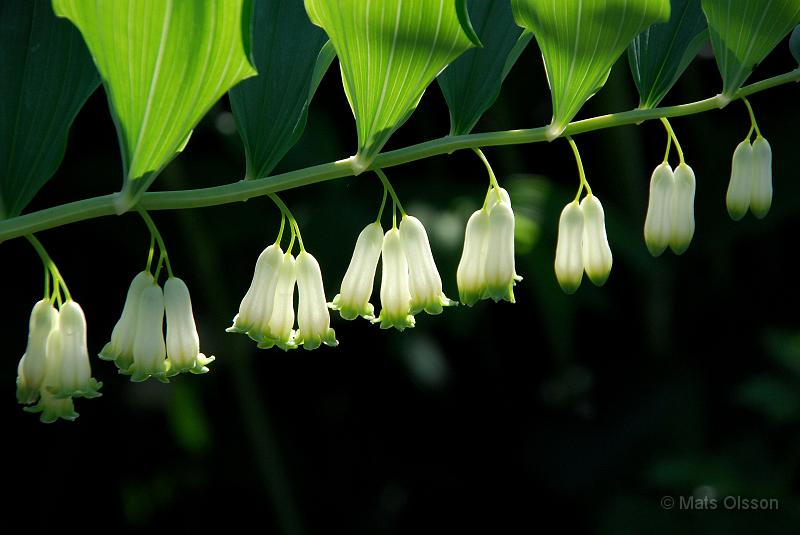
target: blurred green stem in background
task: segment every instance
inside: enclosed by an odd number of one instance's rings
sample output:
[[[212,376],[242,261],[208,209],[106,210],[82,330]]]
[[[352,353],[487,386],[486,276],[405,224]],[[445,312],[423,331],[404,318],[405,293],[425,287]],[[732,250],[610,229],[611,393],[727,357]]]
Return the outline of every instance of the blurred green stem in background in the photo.
[[[242,201],[255,197],[338,178],[355,175],[350,158],[259,179],[236,182],[214,187],[189,190],[144,193],[136,209],[153,210],[184,209],[218,205]],[[533,128],[445,137],[381,154],[373,161],[371,169],[381,169],[459,150],[491,146],[522,144],[546,141],[547,127]],[[115,214],[115,200],[119,193],[115,193],[65,204],[9,219],[0,222],[0,241],[79,221]],[[566,127],[561,136],[572,136],[582,133],[626,125],[637,124],[648,120],[691,115],[724,107],[729,101],[726,97],[716,96],[686,104],[660,108],[640,109],[600,116],[573,122]],[[782,84],[800,81],[800,67],[789,72],[748,85],[738,90],[734,98],[739,99]]]

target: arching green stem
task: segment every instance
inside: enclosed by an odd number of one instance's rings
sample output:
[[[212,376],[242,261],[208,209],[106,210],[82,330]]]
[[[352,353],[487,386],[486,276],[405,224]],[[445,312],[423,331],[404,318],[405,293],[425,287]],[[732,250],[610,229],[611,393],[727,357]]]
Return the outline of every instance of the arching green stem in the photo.
[[[671,147],[672,140],[672,136],[667,132],[667,142],[665,154],[664,158],[663,163],[668,163],[669,159],[669,155]]]
[[[376,169],[374,170],[382,182],[384,186],[388,191],[392,198],[395,209],[399,209],[399,210],[404,217],[406,214],[398,197],[395,191],[388,178],[385,174],[381,169]]]
[[[585,187],[589,195],[592,195],[591,187],[586,179],[581,157],[576,144],[570,135],[566,137],[573,151],[578,169],[580,180],[578,192],[575,198],[575,202],[579,200],[583,188]]]
[[[238,202],[259,196],[353,175],[352,157],[260,179],[238,181],[214,187],[175,191],[147,192],[141,198],[138,207],[147,210],[166,210],[196,208]],[[372,164],[375,169],[396,166],[438,155],[448,154],[458,150],[482,147],[522,144],[547,141],[547,127],[532,128],[444,137],[378,155]],[[0,221],[0,241],[79,221],[116,214],[115,202],[119,194],[115,193],[68,203]],[[651,109],[638,109],[588,118],[570,123],[561,136],[566,136],[627,125],[637,125],[645,121],[671,117],[688,116],[724,107],[731,100],[718,95],[691,103]],[[800,67],[791,71],[751,84],[738,90],[732,99],[742,98],[784,84],[800,81]]]
[[[748,140],[750,138],[754,130],[755,130],[757,137],[762,137],[761,133],[756,121],[753,110],[747,98],[742,96],[742,100],[747,108],[748,112],[751,122],[751,127],[748,133],[747,138]]]
[[[666,117],[662,117],[661,120],[662,123],[666,129],[669,136],[670,136],[674,143],[679,156],[680,163],[685,163],[684,156],[681,146],[672,128],[670,123]]]
[[[301,251],[305,251],[303,242],[299,227],[292,213],[283,201],[274,193],[269,193],[268,195],[278,207],[281,211],[283,215],[289,222],[291,233],[291,238],[289,247],[286,253],[291,252],[296,237]]]
[[[473,148],[473,150],[483,162],[486,168],[489,175],[490,182],[490,186],[497,196],[498,201],[502,201],[502,197],[500,193],[500,187],[497,181],[496,177],[490,164],[480,148]]]
[[[165,264],[169,277],[173,278],[173,273],[165,244],[163,239],[154,222],[146,210],[139,208],[137,210],[147,226],[151,234],[151,238],[155,239],[158,245],[160,254],[155,276],[155,280],[158,281],[158,276],[161,268],[162,262]]]
[[[71,300],[71,295],[66,284],[57,267],[39,240],[33,234],[25,236],[39,256],[44,266],[45,270],[49,271],[53,281],[53,296],[57,298],[60,305],[61,303],[61,296],[60,292],[62,288],[67,300]],[[45,285],[47,290],[49,290],[49,285],[46,279]]]
[[[386,186],[384,184],[383,190],[383,194],[382,199],[379,210],[376,220],[377,223],[380,223],[386,202],[387,198],[388,190]]]

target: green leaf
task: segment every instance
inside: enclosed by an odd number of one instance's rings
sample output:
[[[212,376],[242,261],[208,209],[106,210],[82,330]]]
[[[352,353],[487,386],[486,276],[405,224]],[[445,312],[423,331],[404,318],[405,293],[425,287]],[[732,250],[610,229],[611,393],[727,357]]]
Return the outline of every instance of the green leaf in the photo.
[[[117,211],[122,212],[132,207],[158,174],[176,155],[197,123],[214,103],[233,85],[256,73],[249,60],[252,6],[247,0],[117,0],[102,2],[91,0],[52,0],[56,13],[71,20],[82,33],[102,78],[116,125],[122,154],[124,181],[122,192],[117,201]]]
[[[44,0],[26,1],[0,3],[0,219],[18,215],[55,172],[63,157],[70,125],[90,94],[98,87],[100,80],[80,35],[70,24],[55,17],[49,2]]]
[[[640,109],[655,108],[683,73],[708,38],[707,23],[699,0],[672,0],[670,21],[666,24],[654,24],[634,39],[628,49],[628,58],[632,74],[640,96]]]
[[[305,6],[312,22],[325,30],[335,47],[340,64],[344,89],[355,117],[358,134],[358,152],[351,165],[356,173],[366,170],[394,131],[407,120],[416,107],[425,89],[445,66],[469,48],[480,43],[469,22],[466,12],[465,0],[337,0],[305,0]]]
[[[795,27],[790,38],[790,50],[792,54],[796,61],[800,64],[800,25]]]
[[[634,37],[653,23],[659,21],[665,22],[669,19],[670,9],[669,0],[563,0],[546,2],[541,0],[511,0],[515,18],[518,24],[534,34],[542,53],[552,96],[553,118],[547,132],[548,140],[559,136],[586,101],[604,85],[613,65]]]
[[[325,46],[328,38],[323,31],[310,23],[302,3],[296,0],[260,0],[255,3],[253,19],[253,54],[259,75],[240,83],[229,92],[232,109],[245,147],[247,163],[247,178],[266,177],[299,138],[305,128],[308,106],[318,84],[334,57],[332,46]]]
[[[708,20],[710,36],[718,67],[723,79],[723,96],[730,99],[743,84],[754,68],[800,21],[800,0],[762,0],[757,2],[752,0],[702,0],[702,6]]]
[[[523,34],[521,29],[515,24],[509,0],[469,0],[468,5],[471,22],[484,47],[469,50],[449,65],[438,77],[438,81],[449,108],[451,124],[450,135],[459,135],[469,133],[483,114],[496,100],[505,77],[532,37],[530,34]]]

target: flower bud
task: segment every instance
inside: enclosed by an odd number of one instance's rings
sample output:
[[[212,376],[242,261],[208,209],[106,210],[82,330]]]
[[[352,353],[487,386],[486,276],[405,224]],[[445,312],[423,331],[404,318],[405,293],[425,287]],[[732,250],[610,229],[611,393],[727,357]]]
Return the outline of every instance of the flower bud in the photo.
[[[26,404],[35,402],[38,398],[39,394],[46,372],[46,349],[48,336],[53,329],[57,327],[58,313],[49,300],[43,299],[35,304],[32,310],[29,322],[29,330],[27,347],[18,367],[17,392],[17,398],[20,403]]]
[[[695,185],[695,176],[691,167],[681,162],[676,168],[674,172],[675,185],[672,199],[672,228],[670,238],[670,247],[674,253],[680,255],[687,249],[692,239],[695,230],[694,207]]]
[[[120,373],[132,375],[131,381],[139,382],[154,377],[163,382],[167,382],[166,373],[168,369],[166,357],[166,346],[163,331],[163,322],[165,313],[163,292],[160,286],[153,284],[142,291],[137,317],[137,325],[133,348],[133,363],[128,370],[120,370]]]
[[[169,376],[184,372],[199,374],[208,372],[207,364],[213,361],[215,357],[207,357],[199,351],[199,338],[194,319],[189,291],[186,285],[180,278],[170,277],[164,285],[164,303],[167,323],[166,338],[166,352],[169,363]]]
[[[442,288],[442,282],[434,261],[428,237],[423,225],[416,217],[404,215],[399,226],[400,242],[408,264],[409,282],[409,289],[411,297],[411,311],[412,315],[424,310],[429,314],[438,314],[442,312],[444,306],[450,306],[456,304],[444,295]]]
[[[652,256],[657,257],[664,251],[669,244],[672,226],[672,219],[671,214],[674,189],[674,178],[672,169],[668,163],[664,162],[655,168],[651,176],[648,207],[644,229],[644,236],[647,247]]]
[[[138,311],[142,293],[144,289],[155,284],[152,275],[147,271],[142,271],[134,277],[129,287],[121,316],[113,329],[110,342],[106,344],[100,352],[99,357],[104,360],[114,360],[119,369],[127,370],[133,362],[133,347],[138,319]]]
[[[265,336],[258,344],[258,348],[267,349],[276,345],[284,350],[295,349],[297,345],[294,340],[295,334],[293,329],[295,317],[294,312],[294,292],[296,281],[296,268],[294,256],[288,252],[283,255],[281,264],[278,270],[278,278],[275,289],[272,314],[270,314],[269,321],[264,330]]]
[[[602,286],[609,276],[612,265],[612,255],[607,238],[603,209],[599,199],[590,193],[580,202],[580,207],[583,213],[584,220],[582,244],[584,268],[589,279],[597,286]]]
[[[555,262],[555,271],[558,282],[564,292],[572,295],[579,287],[582,279],[584,268],[582,244],[584,221],[584,215],[577,200],[566,205],[560,216]]]
[[[485,265],[487,256],[489,229],[489,212],[484,208],[473,213],[469,219],[466,227],[463,252],[457,270],[457,279],[460,301],[465,304],[471,306],[483,297],[486,290]]]
[[[85,316],[80,306],[72,300],[68,300],[60,309],[58,316],[58,324],[57,335],[59,339],[58,345],[60,352],[58,372],[54,384],[48,385],[48,389],[56,398],[75,397],[93,398],[101,395],[98,391],[102,385],[91,377],[91,372],[87,344]]]
[[[770,145],[765,138],[759,135],[752,144],[753,152],[752,169],[753,175],[752,192],[750,202],[750,209],[754,216],[760,219],[766,216],[771,206],[773,189],[772,186],[772,154]]]
[[[298,305],[298,328],[295,339],[297,345],[303,344],[304,348],[308,350],[316,349],[323,343],[330,346],[338,346],[334,331],[330,326],[330,317],[327,306],[321,272],[318,261],[310,254],[302,250],[296,260],[297,283],[299,296]]]
[[[261,341],[268,337],[266,330],[272,313],[279,269],[283,262],[283,252],[279,245],[273,244],[264,249],[257,260],[251,285],[241,302],[238,313],[233,321],[233,325],[226,332],[247,333],[253,340]]]
[[[382,277],[380,293],[382,308],[379,317],[371,321],[375,323],[379,322],[382,329],[394,327],[401,331],[415,325],[414,317],[410,314],[411,306],[411,295],[409,285],[408,263],[403,250],[398,229],[393,228],[385,233],[382,248]]]
[[[734,152],[732,160],[731,172],[731,176],[726,196],[726,204],[728,212],[731,218],[736,221],[740,220],[746,213],[750,205],[752,192],[754,187],[753,180],[754,171],[753,164],[753,148],[748,139],[739,143]]]
[[[515,271],[514,244],[514,232],[515,222],[510,203],[505,201],[494,204],[489,212],[489,225],[486,250],[485,265],[485,282],[486,286],[484,297],[489,297],[496,301],[502,299],[514,303],[513,287],[520,278]]]
[[[368,302],[372,294],[375,275],[381,252],[384,234],[380,224],[376,222],[369,225],[362,230],[358,237],[351,260],[341,284],[340,293],[335,296],[330,306],[333,310],[338,310],[341,317],[347,320],[355,319],[359,315],[368,320],[374,319],[374,307]]]

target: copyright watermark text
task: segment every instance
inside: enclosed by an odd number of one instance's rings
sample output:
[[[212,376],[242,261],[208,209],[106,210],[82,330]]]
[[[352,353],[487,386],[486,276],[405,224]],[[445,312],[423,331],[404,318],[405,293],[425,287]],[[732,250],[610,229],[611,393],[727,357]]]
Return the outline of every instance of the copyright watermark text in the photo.
[[[716,497],[704,496],[700,497],[696,496],[663,496],[660,500],[660,505],[663,510],[691,511],[718,510],[762,511],[780,510],[780,504],[778,498],[766,498],[748,497],[733,495]]]

